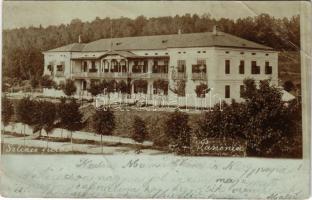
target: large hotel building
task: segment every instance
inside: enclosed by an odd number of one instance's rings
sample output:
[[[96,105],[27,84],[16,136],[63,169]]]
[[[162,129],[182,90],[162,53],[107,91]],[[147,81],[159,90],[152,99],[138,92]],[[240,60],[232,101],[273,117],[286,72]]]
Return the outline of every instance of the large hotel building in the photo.
[[[227,101],[234,99],[238,101],[242,100],[240,95],[243,85],[243,80],[247,78],[252,78],[257,81],[267,79],[271,79],[271,83],[277,85],[278,81],[278,52],[269,47],[234,36],[230,34],[217,31],[215,27],[212,32],[195,33],[164,35],[130,37],[102,39],[88,43],[75,43],[49,50],[44,52],[44,74],[51,75],[57,83],[70,79],[74,80],[77,88],[77,94],[86,94],[89,86],[92,81],[109,80],[124,81],[132,88],[128,90],[131,94],[143,93],[147,96],[154,94],[161,93],[169,97],[173,97],[177,95],[170,89],[180,81],[184,81],[185,85],[185,93],[188,95],[195,95],[196,86],[202,83],[206,84],[211,91]],[[167,85],[164,90],[159,90],[155,85],[155,81],[163,80]],[[144,80],[146,84],[135,84],[139,80]]]

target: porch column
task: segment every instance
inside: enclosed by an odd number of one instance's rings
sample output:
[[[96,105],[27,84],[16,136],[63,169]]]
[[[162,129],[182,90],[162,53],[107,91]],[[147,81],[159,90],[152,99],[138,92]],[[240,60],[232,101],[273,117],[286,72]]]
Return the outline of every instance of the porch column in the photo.
[[[112,64],[110,59],[106,61],[109,63],[108,72],[109,74],[111,71],[111,64]]]
[[[134,84],[132,82],[131,87],[131,95],[135,94],[134,93]]]
[[[153,91],[153,81],[149,81],[148,84],[148,93],[150,97],[150,99],[152,99]]]
[[[100,59],[98,64],[96,59],[95,62],[97,70],[98,78],[100,76],[101,66],[101,61]]]
[[[152,60],[148,60],[148,73],[151,74],[152,72],[152,67],[153,63]]]

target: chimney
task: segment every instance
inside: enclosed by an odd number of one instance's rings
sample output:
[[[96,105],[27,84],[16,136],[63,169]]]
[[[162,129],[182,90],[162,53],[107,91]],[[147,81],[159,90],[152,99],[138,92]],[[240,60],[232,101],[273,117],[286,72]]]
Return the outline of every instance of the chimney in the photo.
[[[178,29],[178,34],[181,35],[181,29]]]
[[[81,35],[79,35],[78,39],[78,43],[81,43]]]
[[[218,28],[215,24],[213,27],[213,35],[217,35],[217,28]]]

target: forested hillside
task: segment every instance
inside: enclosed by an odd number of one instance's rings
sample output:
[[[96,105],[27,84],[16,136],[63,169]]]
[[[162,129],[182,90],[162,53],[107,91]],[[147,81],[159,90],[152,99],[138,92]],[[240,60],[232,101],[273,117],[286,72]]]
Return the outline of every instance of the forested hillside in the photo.
[[[183,33],[212,31],[213,25],[218,25],[219,30],[256,42],[273,47],[277,50],[284,51],[298,51],[300,47],[299,16],[294,16],[290,18],[277,19],[266,14],[262,14],[256,17],[252,17],[242,18],[235,20],[225,18],[217,19],[211,18],[209,14],[201,16],[186,14],[182,16],[149,18],[142,16],[133,19],[122,17],[117,19],[103,18],[105,19],[97,18],[91,22],[83,22],[78,19],[72,20],[70,24],[62,24],[58,26],[38,27],[21,28],[3,31],[3,73],[4,79],[14,79],[23,80],[38,79],[42,75],[43,67],[43,58],[42,51],[79,41],[77,36],[81,35],[82,41],[87,42],[97,40],[101,38],[118,37],[147,35],[170,34],[176,34],[180,28]]]

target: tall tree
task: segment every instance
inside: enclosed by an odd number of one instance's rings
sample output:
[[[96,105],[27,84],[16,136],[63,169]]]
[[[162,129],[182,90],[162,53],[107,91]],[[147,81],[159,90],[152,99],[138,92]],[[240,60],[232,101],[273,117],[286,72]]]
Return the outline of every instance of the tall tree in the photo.
[[[69,97],[75,94],[75,93],[77,89],[73,80],[69,79],[67,79],[65,83],[66,84],[61,85],[61,88],[65,94],[66,95]]]

